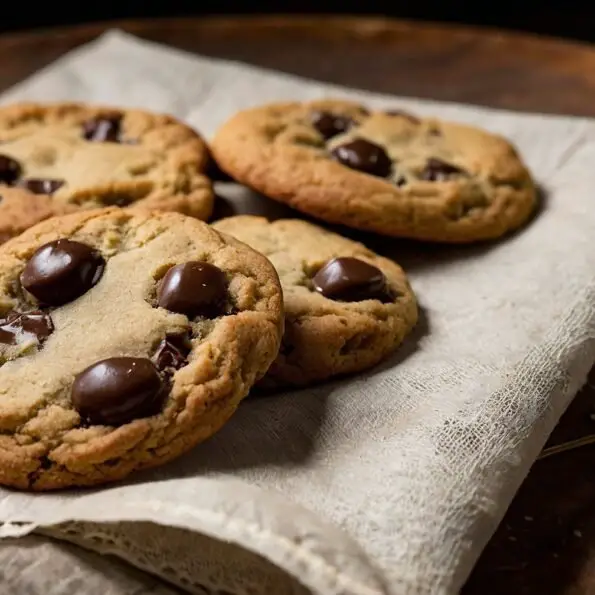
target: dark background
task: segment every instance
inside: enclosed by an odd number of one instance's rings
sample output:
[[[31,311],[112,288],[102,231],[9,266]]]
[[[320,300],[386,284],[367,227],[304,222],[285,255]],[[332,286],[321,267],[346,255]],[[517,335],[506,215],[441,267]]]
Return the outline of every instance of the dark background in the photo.
[[[525,0],[478,0],[474,2],[458,0],[395,0],[380,2],[370,0],[355,2],[318,2],[279,0],[273,2],[186,0],[118,0],[113,5],[107,0],[77,2],[56,0],[49,2],[27,3],[4,1],[0,10],[0,31],[18,30],[111,19],[167,16],[275,13],[340,13],[365,14],[434,21],[447,21],[520,30],[595,42],[595,2],[591,0],[547,1],[537,2]]]

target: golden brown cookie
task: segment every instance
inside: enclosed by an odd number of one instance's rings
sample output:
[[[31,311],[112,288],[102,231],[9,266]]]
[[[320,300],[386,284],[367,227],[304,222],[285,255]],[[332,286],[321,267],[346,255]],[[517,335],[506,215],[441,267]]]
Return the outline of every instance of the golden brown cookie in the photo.
[[[268,260],[237,240],[222,235],[196,219],[173,213],[157,213],[111,208],[48,219],[0,247],[0,484],[34,491],[105,483],[125,477],[133,471],[166,463],[211,435],[227,421],[255,382],[262,377],[277,354],[283,329],[282,295],[277,274]]]
[[[213,202],[212,184],[204,173],[209,159],[207,148],[201,138],[192,130],[172,117],[142,111],[64,103],[52,104],[23,104],[0,107],[0,184],[22,187],[34,193],[51,195],[57,211],[96,208],[109,206],[134,207],[180,212],[205,220],[210,216]]]
[[[221,169],[240,182],[274,199],[321,220],[390,236],[400,236],[425,240],[461,243],[495,238],[522,225],[533,212],[536,202],[536,190],[530,174],[513,146],[503,138],[471,127],[434,119],[425,119],[400,111],[371,111],[358,104],[336,100],[282,103],[263,106],[238,113],[220,128],[212,143],[212,152]]]
[[[39,222],[58,214],[57,206],[49,195],[41,194],[34,194],[19,188],[0,187],[0,243],[4,242]]]
[[[218,221],[212,225],[216,229],[239,239],[268,257],[277,270],[283,287],[285,310],[285,332],[280,353],[262,382],[263,386],[300,386],[371,368],[394,351],[417,322],[417,303],[404,272],[397,264],[370,251],[363,245],[297,219],[278,220],[274,222],[255,216],[237,216]]]

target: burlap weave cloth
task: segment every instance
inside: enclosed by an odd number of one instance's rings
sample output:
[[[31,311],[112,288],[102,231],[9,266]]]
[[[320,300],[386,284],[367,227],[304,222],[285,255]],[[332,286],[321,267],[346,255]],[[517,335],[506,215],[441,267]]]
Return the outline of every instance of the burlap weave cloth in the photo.
[[[595,357],[595,124],[583,119],[516,114],[473,107],[385,97],[338,88],[241,65],[199,58],[112,32],[76,51],[4,95],[1,100],[81,100],[142,107],[174,113],[210,137],[217,126],[238,109],[272,100],[337,96],[361,99],[373,106],[397,107],[479,125],[510,137],[520,149],[543,189],[544,209],[530,227],[506,241],[482,247],[441,248],[375,238],[373,247],[398,259],[409,272],[424,312],[416,332],[395,357],[369,374],[292,394],[246,401],[232,421],[216,437],[173,464],[132,478],[128,483],[92,492],[36,495],[0,491],[1,534],[6,537],[42,531],[124,559],[154,576],[95,561],[94,555],[38,537],[1,541],[2,567],[28,569],[7,574],[7,593],[169,593],[177,587],[194,593],[368,595],[456,594],[562,412],[584,381]],[[259,204],[249,193],[227,190],[247,210]]]

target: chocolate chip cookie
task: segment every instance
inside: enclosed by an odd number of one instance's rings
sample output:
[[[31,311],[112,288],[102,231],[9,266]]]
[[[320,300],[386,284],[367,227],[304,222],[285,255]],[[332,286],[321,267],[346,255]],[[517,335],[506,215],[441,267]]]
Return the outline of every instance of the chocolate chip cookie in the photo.
[[[0,246],[0,483],[22,489],[43,490],[99,484],[123,478],[135,470],[159,465],[176,457],[213,433],[226,422],[256,380],[262,377],[278,353],[283,327],[282,296],[278,277],[270,262],[247,246],[212,229],[196,219],[175,213],[157,213],[111,208],[51,218]]]
[[[59,208],[52,200],[50,196],[43,194],[34,194],[21,188],[0,187],[0,244],[15,236],[37,223],[55,215],[59,212]]]
[[[522,225],[533,212],[536,202],[536,190],[530,175],[513,146],[504,139],[472,127],[431,119],[426,119],[401,111],[371,111],[356,103],[327,100],[304,103],[280,103],[243,111],[222,126],[212,142],[212,152],[220,167],[237,180],[270,197],[321,220],[386,235],[458,243],[495,238]]]
[[[51,196],[57,213],[68,210],[97,208],[109,206],[150,208],[154,210],[175,211],[206,220],[211,213],[213,201],[212,184],[204,173],[209,161],[208,151],[203,141],[195,132],[172,117],[135,110],[124,110],[75,104],[18,104],[0,108],[0,184],[25,189],[32,193]]]
[[[363,245],[303,221],[292,219],[269,222],[265,218],[250,216],[235,216],[213,223],[214,228],[235,237],[251,246],[269,258],[278,272],[283,289],[286,321],[281,350],[262,382],[262,386],[299,386],[370,368],[395,350],[417,321],[417,304],[404,272],[397,264],[370,251]]]

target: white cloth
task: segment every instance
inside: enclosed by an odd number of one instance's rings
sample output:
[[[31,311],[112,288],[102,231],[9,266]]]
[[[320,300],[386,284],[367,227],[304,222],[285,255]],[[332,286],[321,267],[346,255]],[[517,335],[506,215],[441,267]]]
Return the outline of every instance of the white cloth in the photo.
[[[441,248],[378,239],[373,247],[394,255],[407,270],[424,311],[419,326],[397,356],[370,372],[351,379],[276,397],[247,400],[221,433],[171,465],[132,477],[128,483],[91,492],[32,495],[0,490],[1,536],[16,536],[40,530],[102,552],[110,552],[193,593],[278,594],[311,592],[317,595],[382,595],[453,594],[458,591],[558,419],[583,382],[595,358],[595,125],[586,119],[512,113],[468,106],[389,97],[335,87],[242,65],[197,57],[112,31],[96,41],[68,55],[2,96],[3,103],[19,100],[80,100],[168,111],[184,119],[209,138],[221,122],[241,108],[275,100],[335,96],[359,99],[374,107],[397,107],[478,125],[508,136],[519,148],[546,193],[545,209],[528,228],[505,241],[486,246]],[[68,572],[68,564],[56,564],[55,573]]]

